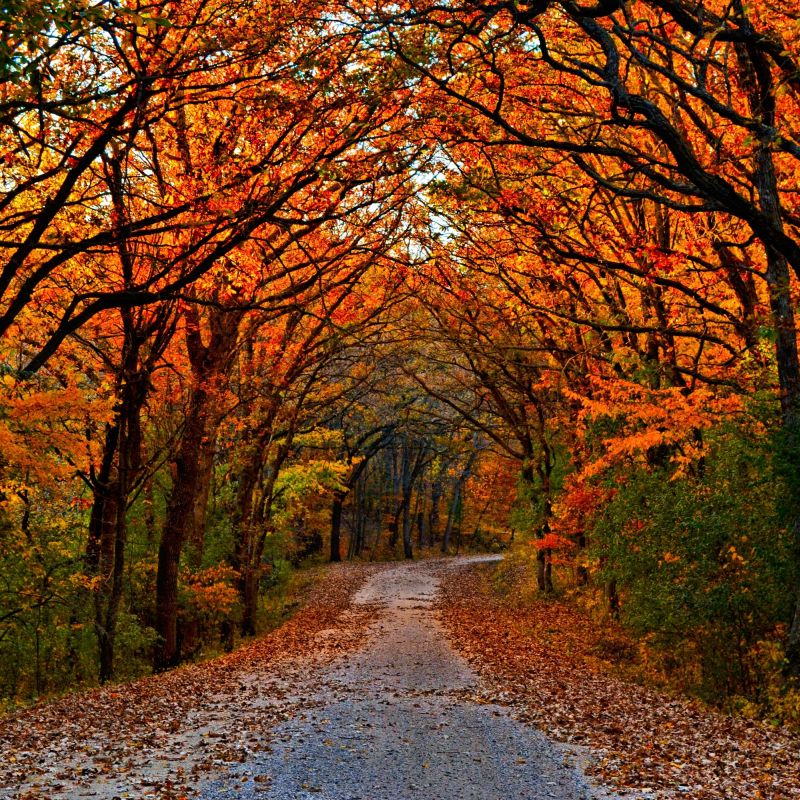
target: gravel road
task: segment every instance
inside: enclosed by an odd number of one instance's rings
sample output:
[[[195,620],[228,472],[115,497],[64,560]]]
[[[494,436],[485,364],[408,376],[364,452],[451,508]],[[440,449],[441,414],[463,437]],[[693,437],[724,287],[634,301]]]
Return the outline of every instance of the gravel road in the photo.
[[[380,609],[377,619],[367,630],[363,647],[320,671],[310,669],[307,680],[294,688],[302,700],[302,712],[272,731],[272,746],[202,787],[201,796],[207,800],[227,800],[231,798],[329,798],[333,800],[451,800],[611,800],[613,795],[589,784],[566,751],[550,742],[539,732],[512,719],[502,707],[477,700],[478,679],[463,659],[450,647],[432,609],[443,570],[460,568],[483,557],[464,557],[457,560],[402,563],[376,572],[359,592],[355,603]]]

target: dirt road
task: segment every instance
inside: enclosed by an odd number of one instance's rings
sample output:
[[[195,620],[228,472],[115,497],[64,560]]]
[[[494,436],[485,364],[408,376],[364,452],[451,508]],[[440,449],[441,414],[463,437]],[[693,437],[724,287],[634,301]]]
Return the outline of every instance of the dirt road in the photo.
[[[432,609],[442,571],[462,567],[469,559],[398,564],[374,574],[356,596],[356,605],[378,606],[379,617],[365,632],[364,648],[332,663],[322,675],[312,669],[305,682],[303,712],[274,730],[271,751],[262,753],[205,787],[201,797],[211,800],[234,798],[324,798],[348,800],[475,798],[485,800],[577,800],[612,796],[588,785],[567,755],[535,730],[513,721],[503,709],[475,698],[477,677],[448,643]]]

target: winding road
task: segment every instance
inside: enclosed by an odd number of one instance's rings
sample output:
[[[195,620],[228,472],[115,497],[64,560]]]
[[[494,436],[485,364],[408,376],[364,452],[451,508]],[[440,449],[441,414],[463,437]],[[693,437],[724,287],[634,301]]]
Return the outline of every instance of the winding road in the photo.
[[[460,568],[482,557],[455,560],[402,563],[374,573],[355,598],[355,606],[378,608],[378,618],[367,630],[363,647],[328,666],[323,676],[312,671],[305,684],[294,688],[302,700],[302,712],[272,731],[272,746],[202,788],[201,797],[210,800],[233,798],[328,798],[332,800],[395,800],[460,798],[466,800],[585,800],[614,797],[598,787],[590,786],[568,752],[547,740],[541,733],[512,719],[502,707],[479,701],[475,693],[479,678],[450,646],[433,610],[442,570]]]

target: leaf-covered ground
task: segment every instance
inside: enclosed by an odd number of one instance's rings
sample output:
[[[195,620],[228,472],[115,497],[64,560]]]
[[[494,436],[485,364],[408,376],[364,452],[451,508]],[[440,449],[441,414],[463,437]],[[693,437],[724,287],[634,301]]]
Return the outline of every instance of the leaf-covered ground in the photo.
[[[343,565],[328,572],[301,610],[279,629],[228,656],[136,682],[75,695],[0,719],[0,798],[66,800],[89,797],[152,798],[167,800],[193,797],[208,779],[230,784],[241,778],[242,762],[257,763],[273,746],[271,731],[289,719],[303,720],[326,698],[334,664],[348,664],[370,634],[371,622],[382,619],[379,605],[353,605],[354,594],[380,566]],[[555,740],[587,748],[593,757],[586,761],[600,782],[629,790],[631,797],[788,800],[800,799],[800,739],[761,724],[728,717],[621,679],[595,655],[602,633],[592,622],[564,603],[511,604],[492,591],[486,566],[442,570],[443,593],[437,606],[452,642],[482,677],[481,689],[461,689],[464,701],[505,704],[519,720],[533,723]],[[360,678],[375,683],[375,674]],[[391,681],[378,682],[389,691]]]
[[[534,723],[550,736],[562,742],[590,747],[596,757],[590,769],[604,782],[631,791],[634,796],[674,798],[757,800],[797,800],[800,796],[800,738],[757,722],[716,713],[688,700],[676,698],[621,679],[593,653],[601,635],[597,625],[571,607],[561,602],[509,603],[492,590],[486,568],[455,570],[445,578],[439,612],[454,645],[483,677],[483,698],[513,706],[517,717]]]
[[[203,775],[224,773],[228,765],[244,760],[248,754],[268,745],[263,732],[296,714],[304,698],[294,690],[305,681],[310,649],[316,664],[324,671],[325,664],[359,644],[365,626],[373,616],[368,607],[350,608],[353,595],[376,567],[341,565],[328,571],[325,578],[311,592],[304,606],[282,627],[227,656],[127,684],[94,690],[10,715],[0,720],[0,798],[38,799],[91,797],[154,798],[169,800],[191,796]]]

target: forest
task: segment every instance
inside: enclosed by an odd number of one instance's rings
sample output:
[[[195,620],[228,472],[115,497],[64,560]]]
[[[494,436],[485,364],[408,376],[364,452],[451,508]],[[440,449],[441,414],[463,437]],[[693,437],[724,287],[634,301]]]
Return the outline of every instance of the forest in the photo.
[[[800,265],[800,10],[795,2],[724,0],[398,0],[3,0],[0,11],[0,710],[74,689],[125,680],[225,651],[267,628],[306,563],[400,559],[468,551],[503,552],[528,575],[534,594],[560,597],[633,635],[653,670],[709,705],[800,726],[800,365],[797,337]]]

